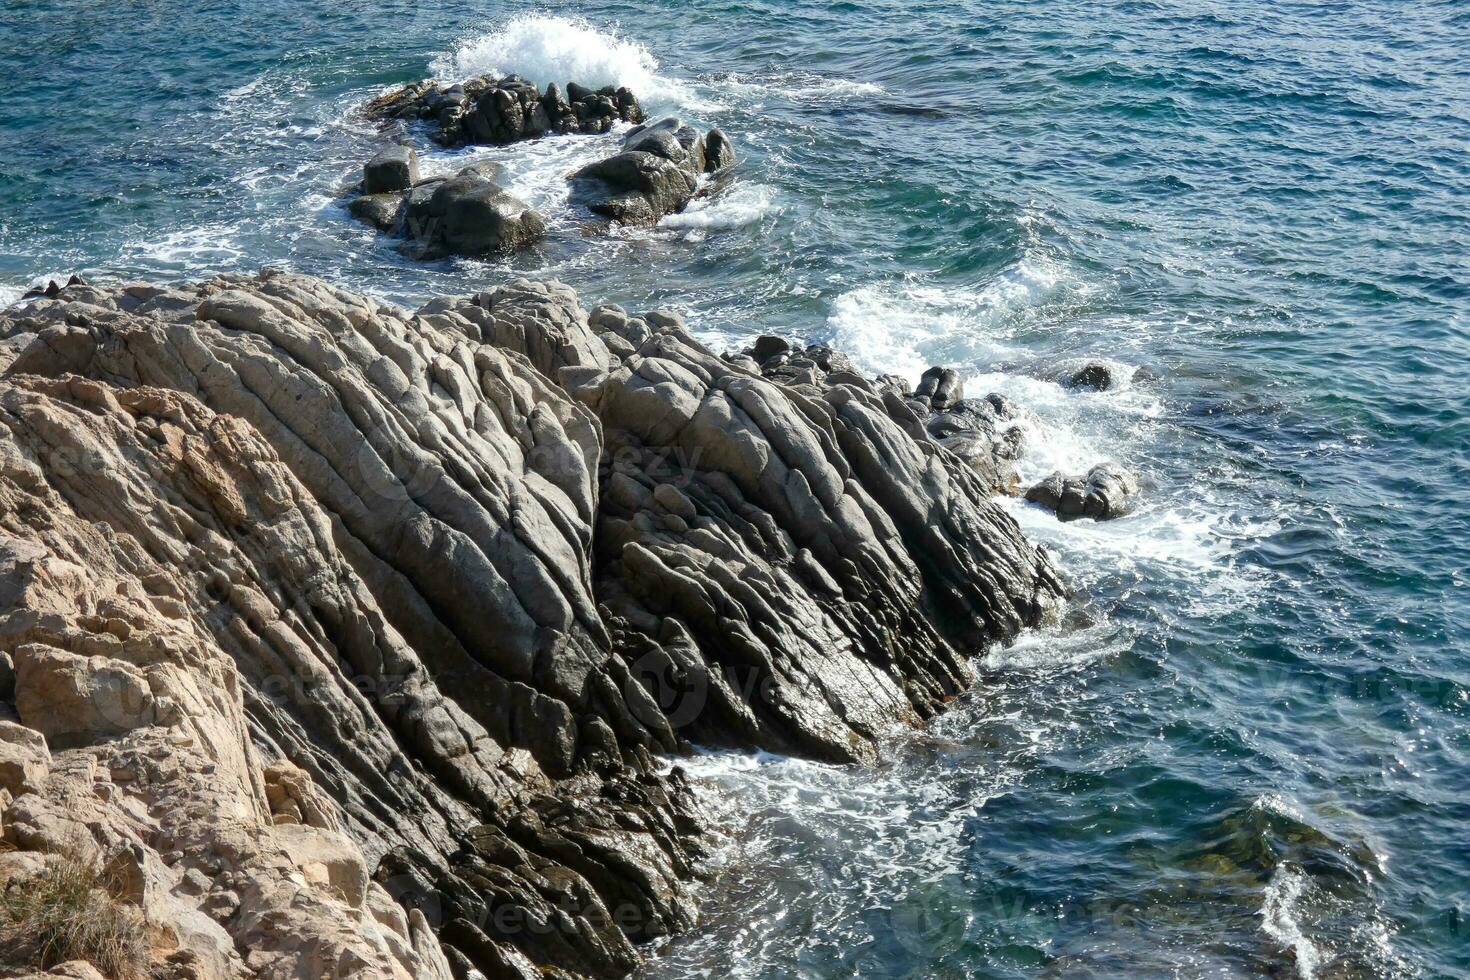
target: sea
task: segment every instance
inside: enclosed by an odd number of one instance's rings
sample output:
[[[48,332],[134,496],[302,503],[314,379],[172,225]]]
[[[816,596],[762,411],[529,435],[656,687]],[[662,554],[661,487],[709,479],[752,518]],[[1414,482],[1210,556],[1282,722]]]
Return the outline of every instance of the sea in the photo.
[[[0,5],[0,305],[53,278],[181,280],[269,266],[307,272],[405,306],[526,276],[561,278],[591,303],[680,309],[700,338],[723,351],[770,332],[846,350],[863,370],[916,376],[932,364],[959,368],[971,395],[1003,392],[1024,412],[1024,481],[1112,460],[1140,474],[1142,504],[1126,518],[1065,523],[1017,499],[1002,503],[1053,556],[1077,595],[1061,623],[976,655],[976,687],[927,730],[893,732],[876,767],[846,768],[769,755],[705,751],[684,763],[710,801],[720,874],[704,887],[701,928],[647,949],[647,978],[1387,978],[1470,977],[1470,8],[1463,0],[710,0],[536,4],[471,0],[4,0]],[[427,174],[487,158],[503,163],[509,188],[547,216],[548,241],[508,260],[413,262],[345,213],[342,195],[387,137],[357,111],[363,100],[409,80],[489,73],[632,87],[650,111],[725,130],[741,157],[732,185],[649,229],[590,234],[568,201],[567,172],[611,152],[618,133],[447,152],[414,130]],[[1108,363],[1121,383],[1107,392],[1065,388],[1055,379],[1087,360]]]

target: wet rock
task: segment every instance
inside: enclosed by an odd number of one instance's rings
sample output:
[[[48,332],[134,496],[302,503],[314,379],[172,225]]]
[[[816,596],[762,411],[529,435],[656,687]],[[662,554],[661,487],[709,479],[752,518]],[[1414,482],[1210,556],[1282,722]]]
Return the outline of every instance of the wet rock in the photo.
[[[669,117],[652,124],[635,127],[625,139],[622,152],[584,167],[572,175],[578,198],[595,214],[625,225],[653,225],[664,216],[684,209],[699,190],[701,176],[708,168],[706,137],[677,118]]]
[[[1085,517],[1100,520],[1112,519],[1128,513],[1137,501],[1138,483],[1132,474],[1115,464],[1105,463],[1095,467],[1083,476],[1066,476],[1057,472],[1027,490],[1025,499],[1056,512],[1060,519],[1066,521]]]
[[[1074,388],[1084,388],[1099,391],[1105,391],[1114,387],[1116,381],[1113,367],[1103,362],[1089,362],[1065,374],[1063,381],[1064,386]]]
[[[644,115],[635,95],[626,88],[608,87],[596,90],[568,82],[565,92],[555,83],[548,84],[543,92],[534,84],[516,76],[497,78],[482,76],[448,86],[436,81],[418,82],[371,100],[365,109],[370,117],[385,120],[423,119],[434,125],[437,140],[448,147],[470,144],[501,145],[558,134],[605,133],[618,121],[640,123]]]
[[[732,143],[722,131],[716,128],[710,130],[705,139],[705,171],[709,173],[719,173],[733,168],[736,162],[736,154]]]
[[[403,218],[406,234],[420,246],[419,257],[435,258],[450,254],[473,257],[498,255],[523,249],[544,237],[546,225],[529,205],[505,191],[480,171],[470,167],[451,178],[435,184],[430,194],[408,196]]]
[[[364,165],[363,194],[374,195],[407,190],[420,180],[417,153],[410,147],[403,144],[383,149]]]
[[[359,195],[347,203],[349,214],[381,231],[401,235],[411,243],[410,253],[421,259],[435,259],[450,255],[473,257],[495,256],[523,249],[545,237],[545,226],[540,216],[526,203],[504,191],[496,181],[501,168],[495,163],[479,163],[467,167],[451,177],[422,180],[403,191]]]

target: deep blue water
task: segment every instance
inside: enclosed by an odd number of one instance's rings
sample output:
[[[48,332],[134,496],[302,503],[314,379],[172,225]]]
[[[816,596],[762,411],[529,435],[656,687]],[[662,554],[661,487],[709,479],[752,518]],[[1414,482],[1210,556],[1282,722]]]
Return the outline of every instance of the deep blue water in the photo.
[[[1026,530],[1051,546],[1082,597],[1066,627],[985,655],[978,689],[930,732],[899,736],[876,773],[720,754],[692,767],[723,795],[726,871],[706,896],[706,928],[653,952],[650,977],[1470,977],[1470,561],[1470,8],[1462,2],[800,2],[566,4],[528,23],[518,2],[4,2],[0,22],[0,301],[47,275],[172,278],[285,265],[406,303],[531,272],[560,276],[593,301],[679,305],[717,346],[773,329],[842,345],[874,371],[962,365],[972,393],[1003,390],[1031,411],[1029,476],[1116,458],[1147,477],[1146,505],[1123,521],[1064,525],[1012,503]],[[503,263],[413,265],[345,216],[335,197],[381,138],[350,111],[367,96],[430,72],[498,68],[635,84],[650,104],[729,131],[744,159],[728,195],[656,232],[588,239],[566,207],[562,174],[607,150],[606,139],[551,141],[500,151],[519,191],[551,216],[545,247]],[[1047,379],[1059,362],[1086,355],[1150,370],[1121,392],[1066,392]]]

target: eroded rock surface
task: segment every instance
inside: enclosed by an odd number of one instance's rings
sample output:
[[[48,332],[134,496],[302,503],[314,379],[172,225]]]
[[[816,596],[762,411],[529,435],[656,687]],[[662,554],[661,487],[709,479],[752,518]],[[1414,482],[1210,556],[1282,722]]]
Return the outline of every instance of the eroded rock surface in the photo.
[[[18,873],[85,830],[98,862],[133,861],[136,900],[165,931],[157,954],[192,977],[272,977],[623,976],[639,962],[634,943],[695,924],[690,884],[703,868],[701,814],[685,778],[658,761],[697,741],[784,749],[832,760],[866,760],[886,725],[925,718],[968,682],[967,657],[1041,619],[1062,591],[1045,556],[1024,541],[977,470],[931,436],[905,394],[842,368],[777,378],[711,353],[670,313],[585,312],[566,286],[524,281],[406,313],[307,277],[268,271],[181,287],[72,285],[0,314],[0,819]]]
[[[627,88],[607,87],[595,90],[570,82],[564,91],[557,83],[548,84],[544,90],[517,76],[498,78],[483,76],[447,86],[435,80],[414,83],[370,101],[366,110],[369,116],[381,119],[424,120],[432,124],[437,140],[448,147],[470,144],[503,145],[554,134],[605,133],[618,122],[642,123],[644,114],[635,95]]]

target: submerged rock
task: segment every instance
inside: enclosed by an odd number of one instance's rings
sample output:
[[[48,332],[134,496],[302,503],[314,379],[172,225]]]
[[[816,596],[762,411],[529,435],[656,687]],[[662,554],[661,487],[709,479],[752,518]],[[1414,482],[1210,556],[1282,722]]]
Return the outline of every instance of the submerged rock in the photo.
[[[1139,488],[1137,480],[1130,472],[1112,463],[1105,463],[1094,467],[1084,476],[1065,476],[1060,473],[1054,473],[1028,490],[1024,499],[1054,511],[1064,521],[1085,517],[1101,520],[1116,518],[1129,512],[1135,504]]]
[[[365,109],[370,117],[388,120],[422,119],[434,126],[437,140],[448,147],[470,144],[503,145],[554,134],[605,133],[618,121],[640,123],[644,115],[635,95],[627,88],[606,87],[594,90],[572,83],[567,84],[565,98],[558,84],[549,84],[543,92],[534,84],[514,75],[501,78],[482,76],[449,86],[430,80],[411,84],[370,101]]]
[[[648,126],[638,126],[627,135],[620,153],[582,168],[571,176],[585,205],[594,213],[626,225],[652,225],[666,215],[683,210],[698,192],[701,175],[719,172],[733,165],[735,153],[722,133],[716,141],[716,156],[708,153],[706,137],[677,118],[670,117]]]
[[[73,832],[96,842],[98,865],[127,854],[148,916],[207,977],[318,977],[344,964],[353,977],[624,976],[639,964],[634,942],[691,927],[696,918],[690,883],[706,864],[701,814],[684,776],[656,760],[698,742],[775,749],[831,760],[869,760],[887,727],[928,717],[968,682],[971,655],[1042,620],[1063,592],[1045,555],[1028,544],[973,469],[928,437],[901,393],[841,370],[837,353],[806,349],[814,373],[801,383],[773,380],[712,354],[670,312],[585,311],[565,285],[524,281],[406,312],[307,277],[270,271],[181,287],[76,285],[0,313],[0,575],[0,650],[16,667],[0,715],[35,733],[4,734],[0,828],[22,852],[55,852]]]

